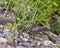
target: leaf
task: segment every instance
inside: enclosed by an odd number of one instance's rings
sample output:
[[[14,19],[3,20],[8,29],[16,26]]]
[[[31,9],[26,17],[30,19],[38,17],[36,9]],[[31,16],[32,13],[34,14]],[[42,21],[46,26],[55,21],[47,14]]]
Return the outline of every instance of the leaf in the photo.
[[[53,5],[57,7],[58,7],[58,4],[55,2],[53,2]]]
[[[14,5],[12,0],[9,0],[8,9],[8,10],[12,8],[13,6]]]
[[[5,26],[13,27],[12,26],[12,24],[10,23],[6,23]]]
[[[15,21],[12,25],[13,27],[17,27],[15,26],[17,25]]]
[[[20,18],[17,18],[18,21],[20,21]]]

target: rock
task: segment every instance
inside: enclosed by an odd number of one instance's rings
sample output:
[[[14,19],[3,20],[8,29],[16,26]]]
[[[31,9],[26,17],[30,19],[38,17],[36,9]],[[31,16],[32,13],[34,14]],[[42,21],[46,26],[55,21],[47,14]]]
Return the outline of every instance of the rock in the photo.
[[[60,33],[58,36],[60,37]]]
[[[5,43],[7,43],[9,41],[5,38],[0,38],[0,42]]]
[[[0,33],[0,38],[5,38],[6,36],[6,34],[2,33]]]
[[[16,48],[14,47],[9,45],[5,48]]]
[[[39,42],[36,44],[40,45],[42,43]]]
[[[29,39],[30,39],[29,34],[25,33],[23,33],[23,37]]]
[[[41,37],[42,38],[45,40],[49,40],[48,36],[44,34],[42,34]]]
[[[43,43],[40,41],[36,41],[35,39],[35,41],[38,47],[39,46]]]
[[[26,38],[24,38],[21,40],[28,41],[28,39]]]
[[[22,36],[19,37],[24,41],[28,41],[30,39],[26,38],[25,38]]]
[[[16,46],[16,48],[24,48],[26,47],[20,46]]]
[[[5,45],[0,45],[0,48],[6,48]]]
[[[4,27],[1,23],[0,25],[0,33],[3,33],[3,29]]]
[[[36,46],[36,41],[34,39],[30,39],[30,45],[32,46]]]
[[[9,27],[5,27],[3,31],[4,33],[5,31],[5,33],[10,31],[12,29]]]
[[[1,23],[0,26],[0,28],[3,28],[4,27]]]
[[[5,12],[7,8],[5,7],[4,7],[1,9]]]
[[[56,39],[56,44],[59,44],[60,46],[60,39],[59,35]]]
[[[6,7],[2,7],[1,12],[1,13],[5,13],[6,9]]]
[[[59,37],[57,35],[49,31],[48,32],[44,32],[44,34],[46,34],[53,43],[56,43],[56,39]]]
[[[4,30],[0,29],[0,33],[3,33],[3,31]]]
[[[31,45],[32,46],[36,46],[36,42],[32,42]]]
[[[36,40],[40,40],[40,37],[36,36],[35,37]],[[33,37],[34,39],[34,36]]]
[[[18,30],[17,32],[13,32],[14,34],[14,36],[18,37],[19,35]]]
[[[18,38],[16,39],[17,43],[23,42],[22,41],[22,39],[20,38]]]
[[[12,34],[10,33],[12,32],[9,32],[11,28],[9,27],[5,27],[3,31],[6,36],[6,38],[10,38]]]
[[[46,40],[42,43],[46,46],[47,46],[54,43],[50,42],[52,41]]]
[[[56,45],[55,44],[51,44],[47,46],[44,47],[47,48],[56,48]]]

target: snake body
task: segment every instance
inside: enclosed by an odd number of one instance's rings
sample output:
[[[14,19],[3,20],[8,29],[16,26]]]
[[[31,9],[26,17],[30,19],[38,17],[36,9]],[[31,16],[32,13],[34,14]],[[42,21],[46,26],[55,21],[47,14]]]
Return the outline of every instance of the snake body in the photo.
[[[0,18],[0,24],[4,24],[3,25],[7,23],[12,23],[13,25],[14,21],[13,20],[5,19]]]

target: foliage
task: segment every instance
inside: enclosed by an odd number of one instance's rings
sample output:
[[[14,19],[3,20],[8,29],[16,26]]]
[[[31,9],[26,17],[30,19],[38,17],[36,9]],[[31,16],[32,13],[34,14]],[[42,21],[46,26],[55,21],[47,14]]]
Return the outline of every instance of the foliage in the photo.
[[[60,8],[60,1],[59,0],[5,0],[6,1],[8,2],[8,6],[7,6],[7,9],[11,9],[11,8],[17,8],[16,10],[17,10],[17,12],[16,11],[14,11],[16,16],[17,16],[16,23],[15,26],[17,26],[23,23],[26,23],[27,24],[26,27],[28,26],[29,28],[31,25],[36,24],[37,22],[43,22],[47,26],[51,25],[48,23],[51,17],[53,16],[51,14],[55,12],[53,11],[54,9],[58,9],[58,13],[57,16],[60,16],[60,9],[59,8]],[[60,26],[60,25],[56,25],[56,26],[52,27],[52,29],[54,31],[54,30],[57,30],[58,26]],[[60,21],[60,19],[58,18],[58,21]],[[58,30],[59,32],[60,30]],[[4,1],[4,0],[3,0]],[[59,28],[60,29],[60,28]]]

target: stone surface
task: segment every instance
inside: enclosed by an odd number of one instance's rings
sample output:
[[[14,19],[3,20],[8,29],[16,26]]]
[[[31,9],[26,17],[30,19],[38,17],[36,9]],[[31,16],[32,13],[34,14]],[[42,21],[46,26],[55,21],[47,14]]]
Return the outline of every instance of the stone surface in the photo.
[[[0,38],[0,42],[5,43],[7,43],[9,41],[5,38]]]
[[[48,36],[44,34],[42,34],[41,37],[42,38],[45,40],[49,40]]]
[[[0,33],[0,38],[6,38],[6,34],[2,33]]]
[[[7,46],[5,47],[7,48],[16,48],[14,47],[9,45]]]
[[[29,34],[25,33],[23,33],[23,37],[29,39],[30,39]]]
[[[46,40],[43,42],[45,46],[47,46],[54,43],[50,42],[52,41]]]
[[[16,46],[16,48],[25,48],[27,47],[20,46]]]

